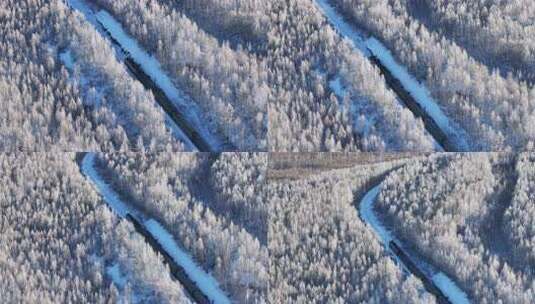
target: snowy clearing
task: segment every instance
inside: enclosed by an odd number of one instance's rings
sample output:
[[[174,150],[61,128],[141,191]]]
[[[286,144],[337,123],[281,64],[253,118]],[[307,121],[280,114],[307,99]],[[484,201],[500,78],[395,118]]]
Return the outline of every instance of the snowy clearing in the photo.
[[[60,54],[60,59],[65,66],[70,70],[72,71],[74,68],[74,62],[71,51],[70,50],[66,50]]]
[[[89,22],[95,26],[98,24],[96,19],[93,14],[91,8],[82,0],[66,0],[66,3],[72,8],[80,12]]]
[[[119,266],[117,263],[111,266],[107,267],[106,268],[106,272],[110,277],[114,283],[119,289],[123,289],[126,286],[127,282],[127,278],[121,272]]]

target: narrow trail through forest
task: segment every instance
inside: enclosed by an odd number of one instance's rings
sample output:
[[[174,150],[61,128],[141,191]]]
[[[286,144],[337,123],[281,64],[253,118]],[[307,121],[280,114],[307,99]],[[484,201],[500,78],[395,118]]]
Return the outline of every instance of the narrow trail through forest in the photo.
[[[482,238],[483,244],[489,249],[490,253],[494,254],[505,260],[508,264],[521,271],[522,265],[518,265],[508,253],[509,237],[506,236],[504,224],[504,217],[507,210],[511,205],[513,200],[518,178],[516,168],[517,160],[517,156],[512,156],[511,159],[496,165],[492,168],[493,173],[499,181],[503,181],[503,184],[498,188],[499,193],[494,193],[495,197],[493,206],[485,222],[489,226],[485,229],[493,233],[486,233]]]
[[[412,274],[421,281],[428,292],[434,295],[439,303],[444,303],[461,304],[470,303],[465,293],[444,273],[438,270],[431,275],[421,266],[426,261],[420,261],[405,250],[402,243],[392,234],[375,213],[374,206],[376,200],[381,190],[382,180],[373,185],[369,191],[367,191],[358,204],[357,208],[361,219],[369,226],[384,247],[386,251],[403,272]]]
[[[397,63],[390,51],[380,42],[374,38],[366,38],[364,34],[355,28],[352,24],[348,23],[345,19],[328,0],[313,0],[328,21],[339,34],[352,42],[354,49],[360,51],[372,64],[378,68],[385,79],[386,84],[397,96],[400,101],[413,113],[416,118],[421,118],[426,129],[443,151],[449,152],[469,150],[469,148],[463,131],[450,120],[431,96],[427,88],[411,76],[405,67]]]
[[[96,155],[92,153],[86,153],[78,155],[78,162],[82,173],[93,186],[113,212],[123,219],[131,222],[138,233],[140,233],[148,244],[163,257],[165,263],[169,266],[171,276],[180,282],[188,294],[191,299],[200,304],[213,303],[230,304],[231,302],[224,291],[220,289],[219,284],[211,275],[203,270],[193,259],[189,254],[181,248],[170,233],[156,220],[148,217],[129,203],[123,201],[119,193],[112,188],[102,177],[95,166]]]
[[[199,109],[187,98],[185,93],[176,88],[170,79],[162,70],[156,60],[141,49],[135,41],[126,34],[119,23],[115,21],[111,15],[98,7],[99,12],[95,14],[94,8],[83,0],[66,0],[69,7],[80,12],[93,27],[121,53],[122,61],[129,73],[142,84],[145,88],[153,93],[156,101],[164,111],[172,131],[178,138],[182,139],[189,150],[204,152],[231,151],[237,150],[227,138],[218,138],[206,129],[206,125],[200,119]]]

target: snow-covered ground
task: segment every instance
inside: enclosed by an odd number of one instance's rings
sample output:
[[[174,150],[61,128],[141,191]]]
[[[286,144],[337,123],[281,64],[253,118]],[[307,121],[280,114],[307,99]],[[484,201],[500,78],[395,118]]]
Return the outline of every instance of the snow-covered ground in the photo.
[[[394,238],[390,232],[383,226],[381,222],[375,214],[374,209],[373,211],[375,201],[381,189],[381,185],[377,185],[366,193],[360,203],[360,215],[364,220],[368,224],[372,227],[374,232],[378,237],[381,243],[386,247],[388,247],[390,241],[394,240]]]
[[[331,80],[329,82],[329,86],[332,91],[341,99],[343,99],[347,94],[347,93],[343,85],[339,76],[338,76]]]
[[[111,266],[106,267],[106,272],[108,275],[112,280],[117,287],[122,290],[126,285],[128,281],[127,276],[123,275],[119,267],[119,264],[116,263]]]
[[[193,259],[186,251],[181,248],[170,233],[157,221],[147,217],[141,212],[120,198],[119,194],[110,187],[102,178],[95,168],[95,159],[96,155],[88,152],[82,161],[82,171],[96,188],[97,192],[101,194],[105,202],[122,218],[129,214],[136,218],[162,246],[166,252],[170,255],[177,264],[183,268],[188,276],[213,303],[227,304],[232,303],[223,290],[221,290],[218,283],[211,274],[204,271]]]
[[[129,303],[143,303],[142,298],[135,290],[129,290],[128,295],[125,295],[125,288],[130,280],[128,276],[127,276],[121,271],[119,263],[113,263],[113,262],[109,265],[105,265],[104,258],[100,256],[92,254],[90,257],[90,261],[99,266],[97,266],[100,270],[100,266],[104,267],[106,274],[113,283],[118,290],[120,298],[116,304],[126,304],[124,300],[125,296],[129,299]]]
[[[70,70],[72,71],[74,68],[74,62],[71,51],[69,50],[63,51],[65,52],[60,53],[60,59],[65,66]]]
[[[350,41],[354,48],[360,51],[367,57],[374,56],[391,72],[393,76],[399,80],[404,88],[436,123],[439,127],[457,147],[458,150],[465,151],[469,150],[466,132],[459,126],[448,118],[425,86],[417,81],[407,70],[404,66],[400,65],[394,58],[389,50],[379,41],[373,37],[366,38],[364,34],[360,32],[352,25],[345,21],[344,17],[330,4],[328,0],[314,0],[320,10],[335,29],[344,37]]]
[[[445,294],[452,303],[457,304],[469,304],[470,302],[467,296],[447,275],[442,272],[438,272],[432,276],[432,280],[435,285]]]
[[[97,22],[95,17],[92,12],[91,8],[83,1],[85,0],[66,0],[66,3],[72,8],[76,10],[82,14],[86,19],[88,21],[95,26],[97,25]]]
[[[375,233],[387,252],[396,260],[397,264],[401,266],[404,272],[409,272],[409,269],[397,255],[392,252],[389,245],[390,241],[394,241],[401,247],[401,242],[396,238],[392,234],[383,224],[374,212],[374,204],[381,189],[381,183],[367,192],[360,202],[359,209],[361,218],[371,227],[373,232]],[[431,276],[431,280],[453,304],[465,304],[470,303],[466,294],[458,287],[454,281],[441,271],[434,269],[435,273]],[[411,256],[411,260],[414,261],[417,267],[421,267],[421,264],[427,264],[423,261],[419,261],[419,259]],[[424,273],[428,272],[424,269],[420,269]]]
[[[197,284],[201,290],[208,298],[212,302],[218,304],[231,304],[230,300],[223,291],[219,288],[218,283],[212,276],[206,273],[197,265],[189,254],[180,248],[169,232],[153,219],[150,219],[144,222],[144,225],[149,232],[154,236],[168,254],[172,257],[175,262],[183,267],[189,278]]]
[[[368,136],[369,133],[375,124],[377,120],[376,114],[368,109],[366,109],[367,103],[355,102],[351,102],[349,106],[349,110],[354,116],[354,121],[353,123],[354,131],[364,136]],[[340,76],[337,76],[328,82],[329,87],[332,91],[338,98],[339,102],[339,106],[345,106],[343,101],[346,97],[350,95],[347,89],[344,85]],[[327,77],[326,73],[321,73],[317,72],[323,77]]]

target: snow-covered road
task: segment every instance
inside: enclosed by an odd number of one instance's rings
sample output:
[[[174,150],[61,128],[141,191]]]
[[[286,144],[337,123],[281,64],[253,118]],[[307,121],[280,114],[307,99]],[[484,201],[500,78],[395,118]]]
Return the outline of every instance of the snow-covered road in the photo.
[[[380,41],[373,37],[368,38],[351,24],[347,22],[343,16],[337,12],[336,8],[332,6],[328,0],[314,0],[320,10],[332,26],[345,38],[350,42],[354,49],[358,50],[365,56],[369,58],[374,57],[400,82],[403,87],[413,98],[418,104],[448,138],[451,143],[455,145],[455,150],[462,151],[469,150],[466,132],[446,115],[426,87],[412,76],[405,67],[398,63],[390,51]]]
[[[171,256],[176,264],[183,268],[188,277],[195,283],[198,288],[212,303],[223,304],[231,304],[230,300],[223,290],[220,288],[218,283],[212,275],[206,272],[196,263],[191,255],[187,252],[176,242],[171,234],[155,219],[149,218],[131,204],[122,200],[119,194],[104,180],[95,167],[96,154],[91,153],[87,153],[84,157],[81,164],[81,171],[94,186],[97,192],[101,194],[104,200],[119,217],[124,218],[129,214],[137,220],[152,236],[163,247],[167,254]]]
[[[218,151],[233,147],[226,147],[227,144],[207,129],[208,124],[203,121],[201,111],[198,105],[194,102],[182,91],[175,86],[171,79],[163,69],[157,59],[144,50],[135,39],[126,32],[123,27],[114,17],[104,10],[93,11],[93,8],[84,0],[66,0],[67,4],[72,8],[82,14],[87,21],[102,35],[106,38],[109,35],[113,43],[116,43],[121,59],[131,59],[151,80],[172,104],[175,113],[168,113],[164,107],[167,124],[172,134],[182,141],[188,150],[193,151],[203,150],[203,152]],[[196,141],[191,136],[186,134],[195,133]],[[180,115],[180,119],[175,118]]]
[[[396,254],[391,249],[390,244],[392,240],[403,249],[400,241],[388,230],[375,213],[374,208],[374,204],[381,190],[381,183],[367,192],[362,199],[359,205],[360,216],[376,235],[390,256],[394,258],[396,262],[405,272],[410,273],[410,267]],[[457,286],[455,282],[444,273],[438,270],[430,277],[424,278],[433,283],[433,285],[441,291],[452,304],[466,304],[470,303],[466,294]],[[418,258],[411,256],[409,256],[415,267],[419,267]],[[422,269],[420,269],[421,273],[427,273]],[[414,275],[421,279],[418,275]]]
[[[211,151],[220,151],[223,143],[210,132],[206,129],[206,125],[202,121],[200,108],[182,91],[177,88],[171,79],[163,69],[157,59],[149,54],[139,45],[137,41],[126,32],[123,27],[114,17],[104,10],[99,10],[96,15],[97,21],[101,24],[128,55],[158,87],[174,105],[186,117],[188,122],[199,132]],[[186,142],[189,146],[198,150],[201,148],[193,144],[192,139],[187,137]],[[180,128],[175,123],[175,131]],[[180,130],[180,133],[185,136],[184,130]]]

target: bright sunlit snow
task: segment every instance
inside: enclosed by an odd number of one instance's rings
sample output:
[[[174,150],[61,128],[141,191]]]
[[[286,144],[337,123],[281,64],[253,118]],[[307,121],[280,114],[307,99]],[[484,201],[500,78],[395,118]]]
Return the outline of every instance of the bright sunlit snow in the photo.
[[[190,279],[193,280],[206,296],[214,303],[219,303],[223,304],[230,303],[229,299],[223,291],[219,287],[217,282],[213,277],[202,270],[194,261],[189,254],[180,248],[173,238],[171,234],[156,221],[152,219],[150,219],[144,222],[144,225],[149,232],[157,239],[167,253],[172,257],[175,262],[183,268]]]
[[[441,272],[436,273],[438,274],[433,275],[432,280],[437,286],[446,296],[453,304],[469,304],[470,302],[466,294],[447,276]]]

